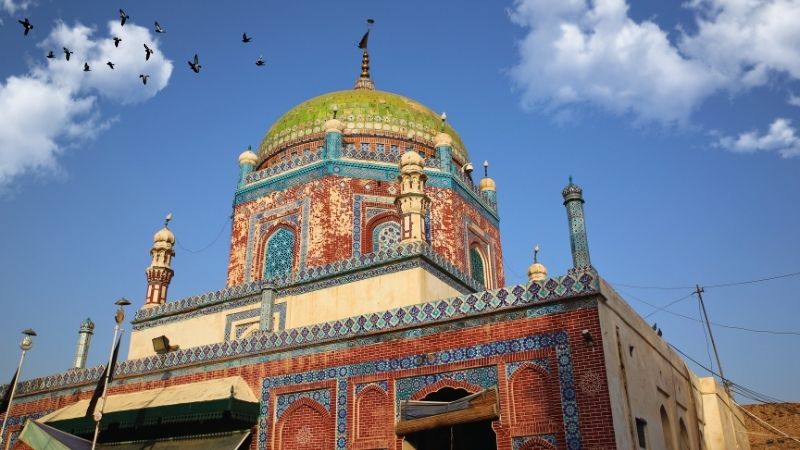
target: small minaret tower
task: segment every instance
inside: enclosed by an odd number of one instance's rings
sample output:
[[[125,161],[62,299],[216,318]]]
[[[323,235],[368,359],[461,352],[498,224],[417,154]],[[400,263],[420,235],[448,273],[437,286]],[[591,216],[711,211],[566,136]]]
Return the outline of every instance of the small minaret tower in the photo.
[[[539,245],[535,245],[534,250],[534,260],[533,264],[529,267],[528,272],[528,279],[530,283],[542,281],[548,278],[548,273],[546,267],[542,264],[538,262]]]
[[[81,325],[79,331],[79,336],[73,366],[73,368],[78,369],[86,368],[85,366],[92,337],[95,326],[91,319],[87,318]]]
[[[402,219],[401,227],[402,229],[401,242],[407,242],[424,241],[426,236],[424,217],[430,201],[424,191],[427,177],[424,173],[424,160],[415,150],[409,149],[400,157],[400,174],[398,178],[401,190],[394,202],[399,208]]]
[[[164,227],[154,235],[154,243],[150,253],[152,258],[150,266],[145,271],[148,284],[144,307],[158,306],[166,302],[168,286],[174,274],[171,268],[171,261],[175,254],[174,250],[175,238],[174,234],[169,230],[168,225],[172,218],[171,212],[166,218]]]
[[[488,176],[488,169],[489,165],[488,161],[484,161],[484,178],[480,179],[479,188],[485,197],[489,199],[493,202],[496,202],[496,184],[494,180]]]
[[[567,213],[570,235],[571,250],[574,268],[591,266],[585,222],[584,216],[582,190],[578,185],[574,184],[570,175],[568,185],[563,189],[562,194]]]

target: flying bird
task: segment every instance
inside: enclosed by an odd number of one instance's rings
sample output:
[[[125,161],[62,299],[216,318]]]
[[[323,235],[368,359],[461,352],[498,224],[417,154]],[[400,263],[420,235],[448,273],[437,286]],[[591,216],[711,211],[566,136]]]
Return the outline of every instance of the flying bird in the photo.
[[[265,61],[264,60],[263,55],[259,56],[259,57],[255,63],[258,66],[263,66],[265,65]]]
[[[147,79],[149,78],[149,75],[144,74],[140,74],[139,76],[140,80],[141,78],[144,85],[148,84],[147,83]]]
[[[23,20],[18,20],[18,21],[24,28],[24,35],[27,36],[30,30],[33,29],[33,26],[27,17]]]
[[[200,65],[198,56],[199,55],[195,54],[193,60],[194,61],[188,61],[191,70],[195,72],[195,73],[199,73],[202,66]]]
[[[111,69],[114,69],[114,63],[113,63],[110,61],[108,61],[107,64]]]
[[[53,51],[51,49],[48,54],[47,53],[46,58],[50,59],[54,59],[55,57],[55,55]]]
[[[249,43],[252,39],[252,37],[248,37],[246,33],[243,33],[242,38],[242,42],[245,43]]]
[[[66,61],[69,61],[70,59],[70,55],[74,53],[74,52],[65,47],[63,47],[63,53],[64,51]]]
[[[154,23],[156,33],[165,33],[165,31],[160,25],[158,22],[159,21],[155,21],[155,25]]]
[[[122,39],[118,37],[114,36],[113,38],[115,47],[118,47],[120,42]]]
[[[88,72],[91,71],[90,67],[88,63],[89,62],[85,62],[83,70],[84,72]]]
[[[124,26],[129,17],[122,9],[119,9],[119,14],[121,26]]]
[[[146,61],[149,60],[150,57],[152,53],[154,53],[155,52],[151,49],[145,44],[144,45],[146,56]]]

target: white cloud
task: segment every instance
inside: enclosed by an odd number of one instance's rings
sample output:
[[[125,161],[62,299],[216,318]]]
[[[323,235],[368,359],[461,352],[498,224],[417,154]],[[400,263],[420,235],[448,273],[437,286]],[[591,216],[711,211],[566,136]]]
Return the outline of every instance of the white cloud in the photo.
[[[513,22],[529,30],[519,45],[519,63],[511,69],[512,80],[521,89],[523,104],[528,107],[542,107],[552,112],[580,105],[590,105],[615,114],[628,114],[639,120],[666,124],[687,122],[691,114],[706,98],[722,90],[738,91],[766,84],[774,73],[784,74],[793,79],[800,79],[800,28],[794,23],[800,15],[800,0],[693,0],[685,5],[694,14],[698,27],[694,34],[680,33],[675,43],[658,24],[648,20],[637,22],[629,17],[627,0],[517,0],[509,15]]]
[[[717,146],[739,153],[753,153],[761,151],[775,151],[785,158],[800,156],[800,139],[796,130],[792,125],[790,120],[783,118],[777,118],[772,123],[766,133],[762,134],[756,131],[752,131],[741,134],[737,137],[725,136],[720,138],[717,143]]]
[[[800,96],[790,93],[788,98],[787,101],[790,105],[800,107]]]
[[[58,155],[75,143],[92,138],[109,126],[110,121],[102,119],[98,105],[101,98],[123,104],[140,102],[152,97],[167,85],[173,66],[160,52],[157,43],[147,29],[128,23],[123,29],[116,21],[108,23],[109,35],[95,38],[93,30],[80,24],[70,27],[60,22],[39,46],[46,51],[53,50],[59,58],[48,60],[45,65],[33,67],[29,73],[10,77],[0,84],[0,157],[0,188],[7,186],[15,177],[40,169],[56,169]],[[145,62],[143,42],[157,51],[149,61]],[[66,61],[60,49],[65,46],[74,51],[70,61]],[[149,83],[145,87],[139,78],[140,73],[150,74]],[[115,48],[111,39],[115,35],[123,39],[119,48]],[[89,62],[91,72],[83,72],[83,62]],[[108,60],[116,64],[114,71],[105,65]]]
[[[22,0],[18,1],[14,0],[0,0],[0,9],[4,10],[9,14],[14,14],[20,11],[24,11],[33,3],[29,0]]]

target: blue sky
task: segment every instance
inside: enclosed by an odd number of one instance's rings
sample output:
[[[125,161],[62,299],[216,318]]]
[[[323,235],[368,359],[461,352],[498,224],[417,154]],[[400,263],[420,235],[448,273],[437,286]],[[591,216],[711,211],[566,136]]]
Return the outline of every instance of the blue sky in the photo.
[[[674,300],[687,296],[692,289],[640,289],[621,285],[675,287],[745,281],[800,271],[800,214],[795,197],[800,191],[800,98],[800,27],[800,2],[713,0],[678,2],[606,0],[527,0],[516,2],[236,2],[222,10],[208,2],[82,2],[65,7],[63,2],[0,0],[3,63],[0,67],[0,246],[0,291],[5,311],[0,320],[0,377],[11,377],[17,358],[18,331],[31,326],[40,333],[24,367],[24,378],[66,370],[72,360],[79,323],[89,315],[98,325],[88,364],[101,364],[109,350],[115,299],[125,296],[142,305],[152,235],[170,211],[179,243],[169,298],[176,299],[225,286],[231,205],[237,174],[237,155],[249,145],[256,147],[271,123],[292,106],[324,92],[350,88],[359,72],[360,54],[356,46],[367,16],[377,20],[369,44],[376,87],[408,96],[446,114],[463,139],[475,163],[488,159],[497,182],[507,283],[522,282],[536,242],[551,274],[563,274],[571,263],[566,218],[559,194],[571,174],[583,188],[592,263],[643,315]],[[714,328],[726,375],[736,382],[784,400],[799,401],[800,360],[796,357],[800,337]],[[711,321],[754,329],[798,332],[800,276],[766,282],[707,289],[705,298]],[[646,320],[658,323],[667,340],[705,365],[711,365],[701,323],[660,311]],[[697,300],[687,297],[667,310],[697,319]],[[115,27],[119,6],[132,17],[123,31]],[[193,74],[185,62],[198,52],[203,70]],[[16,19],[28,16],[35,26],[26,38]],[[141,40],[148,40],[157,53],[145,64]],[[125,32],[120,49],[110,47],[109,33]],[[68,65],[59,50],[65,42],[76,52]],[[168,31],[156,38],[151,28],[155,19]],[[255,39],[247,45],[238,42],[244,30]],[[52,48],[60,59],[48,62],[43,55]],[[262,69],[253,64],[261,53],[268,62]],[[117,60],[114,72],[102,64],[111,57]],[[140,83],[139,73],[152,75],[146,87]],[[83,61],[91,61],[92,73],[81,72]]]

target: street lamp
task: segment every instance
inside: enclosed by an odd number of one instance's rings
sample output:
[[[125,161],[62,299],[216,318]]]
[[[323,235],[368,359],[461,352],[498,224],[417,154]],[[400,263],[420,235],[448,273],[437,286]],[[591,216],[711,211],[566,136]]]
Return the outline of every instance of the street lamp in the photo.
[[[123,297],[115,302],[118,308],[115,314],[115,323],[114,336],[112,341],[111,352],[109,357],[109,361],[104,374],[105,380],[103,383],[102,400],[99,411],[93,413],[93,417],[96,423],[92,445],[92,450],[96,448],[97,439],[99,434],[100,424],[105,406],[106,400],[107,388],[113,374],[115,359],[115,350],[117,342],[117,337],[120,332],[120,327],[123,322],[125,317],[124,306],[131,305],[130,301]]]
[[[4,439],[6,426],[11,410],[17,384],[26,352],[32,348],[33,344],[32,337],[38,335],[35,331],[29,328],[21,332],[24,336],[19,345],[21,351],[21,355],[15,375],[12,381],[11,392],[8,400],[8,404],[2,424],[0,428],[0,447],[2,444]]]

